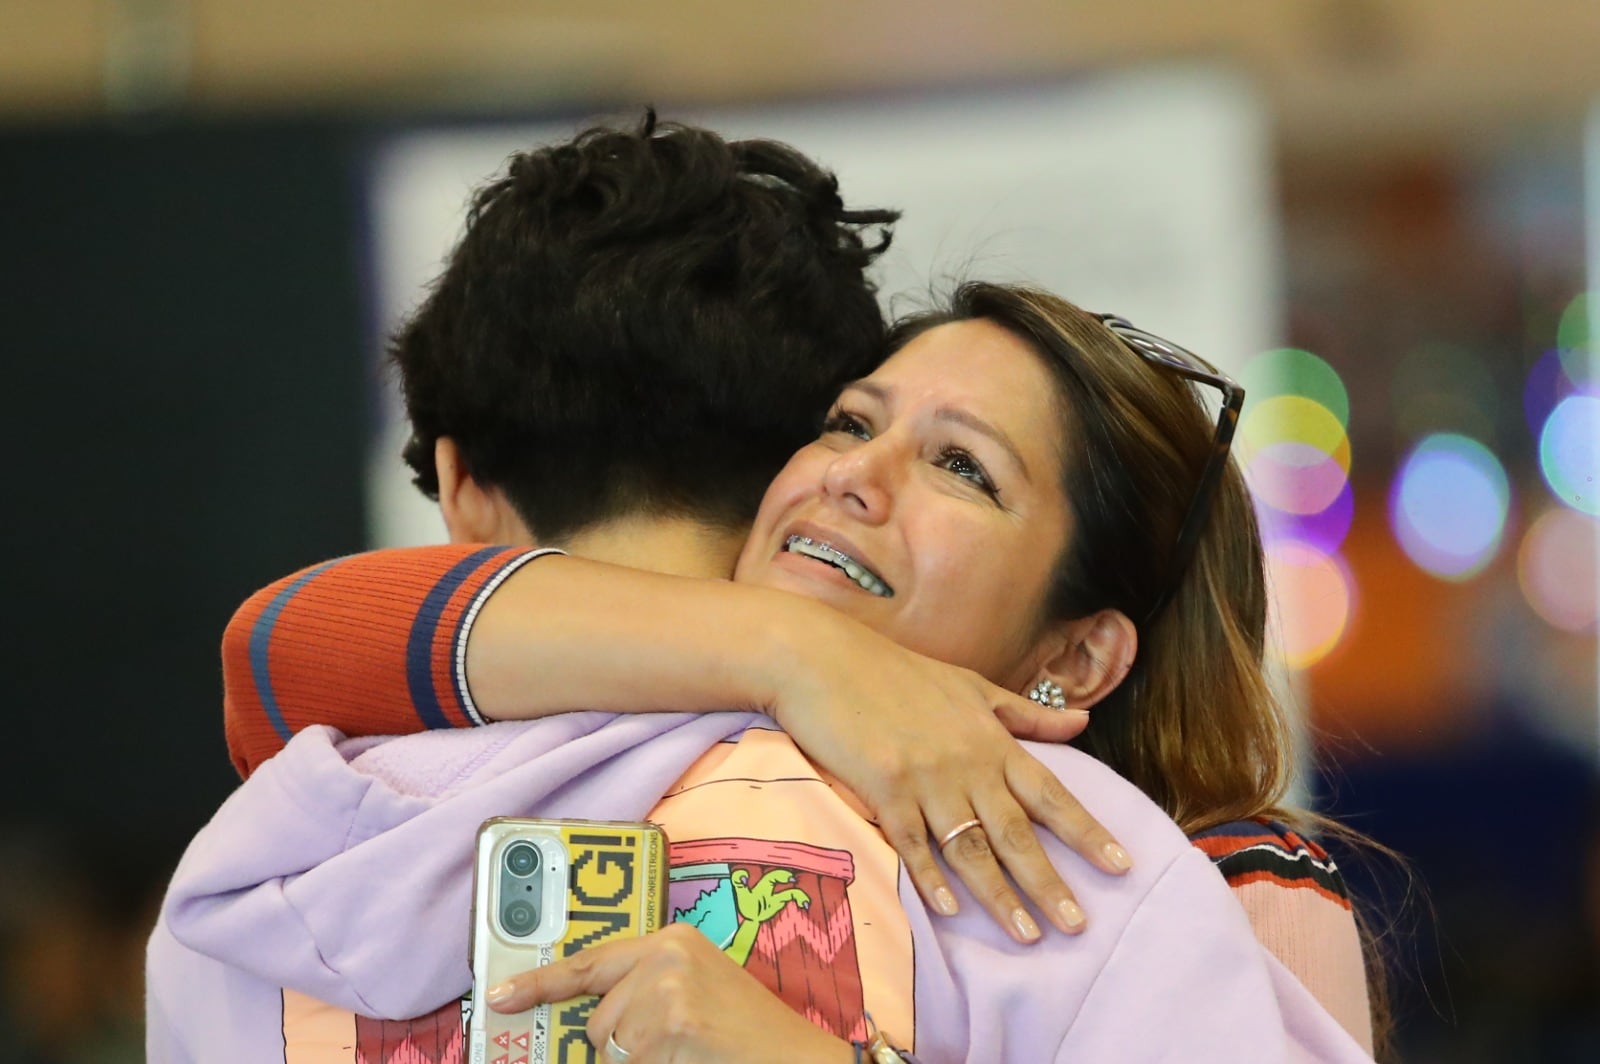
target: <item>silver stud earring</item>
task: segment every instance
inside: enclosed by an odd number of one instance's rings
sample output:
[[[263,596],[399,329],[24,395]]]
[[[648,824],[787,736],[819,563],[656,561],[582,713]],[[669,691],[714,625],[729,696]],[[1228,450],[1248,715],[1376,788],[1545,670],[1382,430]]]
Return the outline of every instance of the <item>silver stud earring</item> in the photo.
[[[1028,697],[1033,701],[1045,707],[1063,711],[1066,707],[1063,688],[1057,683],[1047,678],[1039,681],[1028,693]]]

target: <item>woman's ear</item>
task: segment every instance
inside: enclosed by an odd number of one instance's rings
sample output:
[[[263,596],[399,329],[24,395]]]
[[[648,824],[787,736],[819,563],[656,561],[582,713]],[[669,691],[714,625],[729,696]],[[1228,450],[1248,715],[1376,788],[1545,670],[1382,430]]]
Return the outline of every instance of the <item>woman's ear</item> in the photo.
[[[1124,613],[1113,609],[1105,609],[1086,617],[1065,622],[1059,626],[1053,649],[1030,684],[1044,678],[1061,686],[1066,708],[1088,710],[1115,690],[1129,672],[1137,655],[1138,639],[1136,626]]]
[[[439,487],[439,503],[451,543],[511,543],[506,526],[508,505],[499,489],[485,486],[474,478],[453,438],[441,435],[435,443],[435,464]]]

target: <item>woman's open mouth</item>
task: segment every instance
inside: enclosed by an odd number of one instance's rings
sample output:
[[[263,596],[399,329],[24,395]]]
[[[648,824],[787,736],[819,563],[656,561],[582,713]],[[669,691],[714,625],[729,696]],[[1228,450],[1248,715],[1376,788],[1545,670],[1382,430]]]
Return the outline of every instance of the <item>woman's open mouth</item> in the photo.
[[[785,542],[784,550],[827,563],[841,570],[865,590],[879,597],[890,598],[894,595],[893,589],[875,573],[832,545],[802,535],[790,535]]]

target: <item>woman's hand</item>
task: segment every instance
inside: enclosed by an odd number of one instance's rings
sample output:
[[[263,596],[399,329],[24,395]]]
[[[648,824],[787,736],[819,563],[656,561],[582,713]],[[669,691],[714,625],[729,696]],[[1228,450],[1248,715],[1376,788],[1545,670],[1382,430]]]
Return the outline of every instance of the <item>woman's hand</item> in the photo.
[[[1037,940],[1040,931],[1006,873],[1059,930],[1074,934],[1085,927],[1085,915],[1039,843],[1032,822],[1040,823],[1101,870],[1118,875],[1132,863],[1117,841],[1014,736],[1062,743],[1078,735],[1088,723],[1087,711],[1049,709],[989,682],[975,672],[922,656],[821,606],[804,638],[786,639],[790,656],[774,681],[771,714],[814,761],[835,775],[869,807],[926,903],[937,913],[954,914],[958,903],[934,854],[943,839],[942,856],[985,908],[1019,943]],[[949,837],[954,830],[974,820],[979,824]]]
[[[586,1027],[601,1060],[621,1064],[666,1064],[679,1061],[700,1064],[805,1064],[847,1064],[853,1054],[850,1045],[810,1024],[689,925],[678,924],[641,938],[607,943],[510,979],[488,991],[489,1006],[502,1013],[519,1012],[540,1003],[563,1001],[586,993],[603,995]],[[623,1050],[625,1058],[608,1051],[608,1039]]]

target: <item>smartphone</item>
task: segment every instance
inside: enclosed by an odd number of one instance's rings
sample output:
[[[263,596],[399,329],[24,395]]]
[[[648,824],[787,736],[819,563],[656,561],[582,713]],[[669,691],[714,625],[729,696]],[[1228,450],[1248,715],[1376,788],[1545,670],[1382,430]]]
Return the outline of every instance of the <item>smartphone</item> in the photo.
[[[596,1052],[587,1039],[586,1024],[599,998],[591,995],[511,1014],[498,1013],[484,1004],[487,989],[511,976],[569,956],[588,946],[646,934],[666,925],[668,845],[664,830],[651,823],[514,818],[493,818],[480,826],[475,849],[471,955],[473,983],[468,1039],[470,1064],[562,1064],[595,1061]]]

